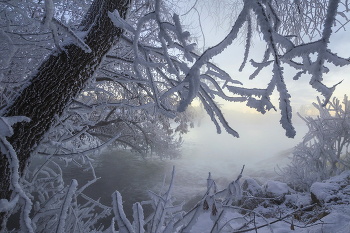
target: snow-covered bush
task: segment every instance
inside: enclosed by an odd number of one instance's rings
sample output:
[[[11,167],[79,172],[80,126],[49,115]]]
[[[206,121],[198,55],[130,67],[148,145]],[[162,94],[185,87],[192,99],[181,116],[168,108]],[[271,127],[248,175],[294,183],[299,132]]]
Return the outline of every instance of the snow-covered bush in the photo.
[[[216,233],[221,232],[292,232],[297,229],[299,230],[295,232],[320,232],[325,228],[323,224],[327,225],[327,231],[334,226],[331,221],[324,222],[322,218],[330,214],[333,211],[322,206],[316,206],[310,193],[300,193],[293,190],[284,183],[273,181],[269,181],[263,185],[265,187],[270,186],[265,190],[261,189],[254,179],[247,178],[241,187],[240,180],[243,169],[236,180],[230,183],[227,188],[219,191],[217,186],[210,173],[207,182],[207,190],[197,204],[187,212],[180,210],[184,203],[173,206],[175,199],[171,197],[171,193],[173,186],[175,173],[173,169],[173,175],[168,190],[159,194],[149,191],[150,201],[137,202],[133,206],[133,224],[126,217],[123,209],[122,198],[117,190],[113,195],[113,211],[115,216],[113,221],[107,232],[115,232],[115,227],[114,223],[116,222],[120,232],[134,233],[139,232],[157,233],[204,232]],[[349,201],[347,194],[349,183],[348,179],[349,173],[338,176],[336,182],[346,185],[337,185],[344,188],[338,196],[338,204],[341,205],[343,200],[345,208]],[[153,211],[148,217],[144,216],[143,207],[146,204],[152,204]],[[246,201],[255,201],[254,205],[247,205]],[[335,195],[328,194],[328,198],[335,197]],[[251,191],[257,195],[251,196]],[[333,216],[338,216],[336,210]],[[323,193],[316,191],[317,195]],[[271,197],[271,192],[276,195]],[[341,225],[334,229],[342,228]],[[246,188],[245,192],[240,188]]]
[[[176,206],[173,206],[174,199],[171,196],[175,175],[175,166],[172,173],[172,178],[168,189],[164,194],[162,191],[158,194],[149,191],[150,201],[146,201],[139,203],[135,203],[133,207],[133,213],[134,221],[132,225],[126,218],[123,209],[121,197],[120,193],[117,190],[113,195],[113,208],[115,216],[114,219],[117,223],[119,228],[119,232],[126,232],[130,233],[143,232],[155,232],[159,233],[176,232],[191,232],[192,229],[196,233],[196,229],[195,225],[199,223],[201,225],[203,215],[209,215],[211,224],[205,224],[212,227],[212,232],[217,232],[229,229],[230,225],[227,222],[224,212],[230,212],[236,209],[232,204],[234,202],[241,199],[242,195],[240,180],[242,176],[243,169],[236,180],[230,183],[227,188],[220,191],[217,190],[217,186],[210,173],[207,182],[207,190],[201,199],[191,210],[186,213],[182,209],[184,202]],[[144,218],[142,206],[145,204],[151,204],[154,211],[146,218]],[[113,221],[110,229],[114,229],[114,223]]]
[[[314,182],[329,179],[331,176],[338,175],[343,171],[350,168],[350,155],[348,150],[350,143],[350,102],[345,94],[342,104],[336,97],[327,106],[323,107],[319,98],[317,98],[317,103],[313,103],[314,107],[319,111],[319,115],[315,118],[307,116],[303,117],[299,115],[305,122],[309,129],[302,142],[297,145],[294,149],[291,163],[286,167],[282,169],[282,174],[284,181],[296,188],[303,190],[308,190]]]
[[[30,121],[25,117],[16,117],[8,118],[0,117],[0,148],[2,152],[6,154],[11,162],[11,182],[10,186],[13,191],[13,199],[9,202],[4,199],[0,200],[0,212],[6,212],[6,217],[3,223],[3,229],[6,229],[6,224],[9,217],[19,211],[20,218],[16,220],[19,227],[16,231],[24,232],[99,232],[95,225],[99,219],[103,218],[111,213],[112,208],[105,206],[83,194],[83,191],[90,185],[98,180],[95,174],[89,157],[83,154],[67,158],[66,161],[73,161],[80,166],[84,166],[92,172],[93,179],[79,188],[76,180],[72,179],[69,185],[65,186],[63,180],[62,168],[56,163],[54,156],[48,156],[46,160],[32,171],[26,170],[26,176],[20,178],[19,171],[19,161],[16,154],[11,145],[4,136],[10,136],[13,132],[11,125],[23,120]]]

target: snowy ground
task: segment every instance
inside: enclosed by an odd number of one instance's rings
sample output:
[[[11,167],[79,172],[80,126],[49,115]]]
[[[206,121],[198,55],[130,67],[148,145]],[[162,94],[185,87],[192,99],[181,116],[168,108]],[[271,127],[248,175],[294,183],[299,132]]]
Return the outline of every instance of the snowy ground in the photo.
[[[266,233],[270,232],[279,233],[350,233],[350,171],[346,171],[341,174],[323,182],[316,182],[311,187],[311,192],[298,192],[292,189],[285,183],[271,179],[260,185],[256,179],[247,177],[240,186],[243,192],[243,196],[233,201],[233,205],[227,202],[227,195],[238,197],[237,186],[229,186],[237,181],[231,182],[225,192],[219,191],[214,191],[213,186],[210,185],[211,179],[208,180],[208,185],[212,188],[198,201],[192,203],[193,211],[191,211],[178,220],[182,222],[169,232],[195,233],[242,232],[249,232]],[[224,181],[218,179],[219,183]]]
[[[281,182],[271,180],[260,187],[253,179],[247,178],[251,181],[249,185],[244,188],[244,182],[242,186],[244,190],[258,197],[280,197],[274,200],[270,200],[266,199],[260,202],[253,202],[246,204],[242,206],[250,209],[250,213],[245,213],[239,210],[230,212],[225,215],[223,222],[230,220],[226,227],[222,229],[222,232],[255,232],[253,221],[253,217],[255,212],[255,226],[257,227],[270,223],[270,226],[266,226],[258,229],[257,232],[262,233],[268,232],[283,233],[291,232],[310,233],[350,233],[350,210],[349,206],[350,200],[350,170],[323,182],[316,182],[311,188],[311,193],[299,193],[291,189]],[[213,225],[213,216],[209,212],[200,216],[197,222],[189,232],[211,232]],[[246,231],[251,228],[251,231]]]
[[[295,224],[294,229],[296,230],[291,230],[291,225],[289,222],[279,221],[275,223],[271,224],[272,231],[271,231],[269,227],[264,227],[257,230],[258,233],[270,233],[273,231],[275,233],[338,233],[350,233],[350,210],[348,205],[339,205],[332,207],[332,212],[328,215],[321,219],[325,223],[304,228],[297,227],[297,224],[300,224],[300,226],[304,227],[305,224],[294,221]],[[208,232],[209,233],[212,227],[210,218],[209,214],[201,216],[199,220],[197,225],[193,228],[191,232],[199,232],[204,233]],[[259,220],[261,221],[257,221],[257,227],[261,224],[266,224],[266,222]],[[274,218],[269,218],[268,221],[271,222],[278,220]],[[252,230],[248,232],[255,232],[255,230]]]

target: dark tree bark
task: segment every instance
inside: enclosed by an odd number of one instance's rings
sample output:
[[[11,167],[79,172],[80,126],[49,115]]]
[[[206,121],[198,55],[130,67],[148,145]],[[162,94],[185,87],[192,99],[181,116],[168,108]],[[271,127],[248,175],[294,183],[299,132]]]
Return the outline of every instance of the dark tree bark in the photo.
[[[108,17],[108,11],[113,12],[116,8],[122,17],[125,17],[130,4],[131,0],[95,0],[91,6],[81,24],[82,29],[89,32],[83,41],[91,48],[92,53],[86,53],[81,49],[73,44],[65,46],[61,52],[57,51],[49,56],[41,65],[38,69],[36,74],[32,78],[30,84],[24,88],[11,106],[9,106],[4,116],[27,116],[32,120],[28,123],[18,123],[13,126],[14,135],[7,139],[12,145],[17,153],[20,164],[20,173],[21,175],[28,164],[31,155],[33,151],[40,142],[55,120],[55,116],[60,116],[67,105],[73,98],[83,90],[87,82],[93,75],[104,56],[111,48],[122,33],[121,29],[116,28]],[[9,200],[12,193],[10,189],[10,181],[9,164],[5,155],[0,152],[0,199],[5,198]],[[0,225],[4,219],[4,215],[0,213]]]

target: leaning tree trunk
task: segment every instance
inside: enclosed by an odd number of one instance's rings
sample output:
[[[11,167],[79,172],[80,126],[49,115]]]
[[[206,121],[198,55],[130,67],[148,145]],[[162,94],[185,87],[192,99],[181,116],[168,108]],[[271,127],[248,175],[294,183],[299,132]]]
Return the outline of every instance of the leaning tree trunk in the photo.
[[[122,34],[122,30],[115,27],[108,17],[108,11],[113,12],[116,8],[122,17],[125,17],[130,4],[131,0],[94,0],[94,1],[81,24],[82,29],[89,32],[84,39],[85,43],[91,48],[92,53],[86,53],[80,48],[73,44],[68,45],[60,52],[56,52],[48,57],[41,65],[38,69],[36,74],[32,78],[29,85],[23,89],[12,105],[8,108],[4,116],[27,116],[32,120],[27,123],[18,123],[13,126],[14,134],[8,139],[17,153],[20,165],[19,171],[21,175],[27,165],[32,152],[40,142],[53,123],[56,116],[60,116],[67,105],[73,98],[83,90],[87,82],[93,75],[104,56],[115,43],[118,37]],[[0,199],[5,198],[9,200],[12,193],[10,189],[10,175],[9,164],[6,156],[0,152]],[[4,215],[0,213],[0,225],[4,219]]]

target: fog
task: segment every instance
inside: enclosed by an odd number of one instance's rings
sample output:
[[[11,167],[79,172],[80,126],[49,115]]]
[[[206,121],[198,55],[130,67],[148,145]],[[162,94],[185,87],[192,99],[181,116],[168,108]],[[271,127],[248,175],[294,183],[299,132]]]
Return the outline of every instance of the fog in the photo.
[[[286,163],[286,158],[291,148],[300,142],[306,131],[306,126],[299,120],[294,118],[297,135],[295,139],[286,138],[285,133],[279,123],[279,114],[269,114],[265,115],[228,111],[225,115],[233,128],[239,132],[241,138],[235,138],[225,132],[217,134],[214,125],[206,115],[200,122],[200,127],[196,126],[187,134],[183,136],[184,141],[181,151],[181,157],[173,160],[155,158],[144,160],[139,155],[124,151],[104,151],[100,156],[93,156],[96,175],[102,178],[85,190],[85,194],[95,199],[101,198],[101,203],[111,206],[111,195],[116,189],[123,195],[124,207],[127,217],[132,218],[132,203],[148,200],[147,190],[151,190],[159,194],[165,174],[167,176],[164,191],[169,183],[173,165],[176,169],[176,174],[173,195],[180,202],[184,201],[191,203],[184,207],[188,210],[195,201],[191,198],[202,195],[206,188],[206,181],[209,171],[218,183],[219,188],[223,188],[239,174],[243,165],[246,165],[243,174],[243,178],[248,176],[255,177],[262,182],[266,179],[275,176],[274,167],[278,164],[282,165]],[[73,178],[77,179],[81,186],[93,178],[91,174],[75,167],[70,166],[64,169],[64,178],[66,182]],[[146,215],[150,213],[151,207],[146,207],[145,211]],[[109,224],[109,219],[104,223]]]
[[[184,196],[191,191],[186,188],[195,189],[205,188],[208,172],[212,173],[214,179],[219,178],[223,181],[223,185],[227,185],[224,181],[236,179],[243,165],[245,165],[243,176],[261,176],[267,178],[271,178],[276,175],[273,168],[277,165],[284,166],[288,160],[288,156],[295,145],[300,142],[307,131],[307,127],[301,120],[297,119],[294,124],[298,135],[293,139],[287,138],[284,131],[279,123],[279,114],[271,114],[265,115],[230,111],[225,115],[229,121],[231,126],[240,134],[240,138],[235,138],[225,132],[217,134],[214,124],[210,121],[209,117],[205,117],[201,122],[201,126],[191,130],[191,132],[184,136],[184,142],[182,150],[182,156],[180,159],[167,162],[176,166],[178,176],[177,181],[177,185],[180,189],[179,193],[174,192],[179,196]]]
[[[193,160],[204,159],[210,161],[223,161],[237,164],[244,163],[255,163],[261,160],[269,158],[279,152],[293,147],[300,141],[305,133],[307,128],[305,124],[299,120],[294,123],[298,135],[294,139],[286,138],[284,130],[279,123],[280,114],[259,115],[257,114],[234,112],[233,111],[226,115],[230,124],[239,134],[241,138],[235,138],[224,131],[218,135],[214,125],[207,116],[201,122],[201,126],[191,130],[191,132],[184,136],[185,143],[182,151],[183,159],[195,159]],[[208,163],[203,163],[203,167],[205,164],[209,165]],[[216,167],[212,163],[210,166]]]

